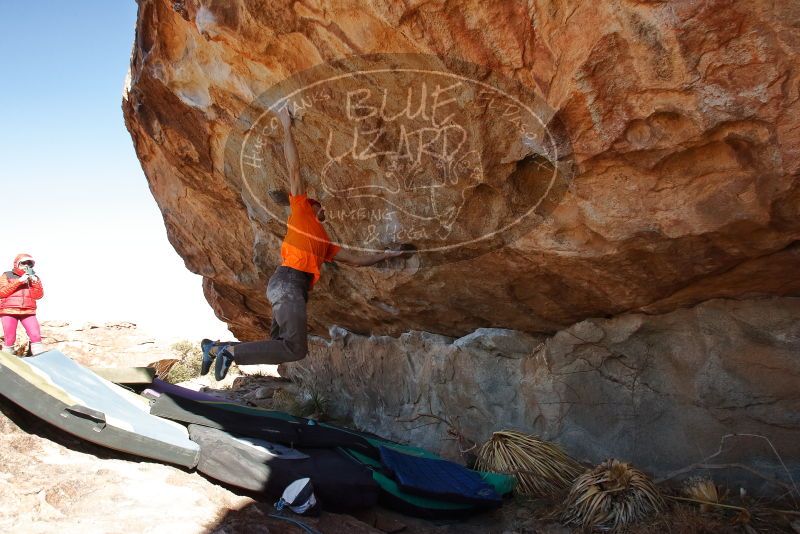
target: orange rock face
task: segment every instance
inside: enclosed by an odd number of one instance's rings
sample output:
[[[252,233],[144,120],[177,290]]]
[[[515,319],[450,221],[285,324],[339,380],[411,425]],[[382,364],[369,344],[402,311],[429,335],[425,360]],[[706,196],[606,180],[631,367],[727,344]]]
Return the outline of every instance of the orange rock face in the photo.
[[[288,188],[279,129],[271,112],[286,103],[299,118],[293,127],[308,190],[325,204],[330,233],[339,244],[371,251],[411,242],[421,253],[379,269],[329,265],[311,295],[309,322],[318,333],[334,323],[359,332],[398,333],[412,328],[459,336],[479,327],[498,326],[531,332],[550,332],[583,319],[637,310],[658,314],[717,297],[800,295],[800,179],[800,8],[796,2],[671,1],[582,2],[578,1],[300,2],[140,0],[130,77],[123,102],[124,116],[171,240],[190,270],[205,276],[204,294],[240,339],[263,337],[271,319],[264,286],[277,264],[287,213],[267,193]]]

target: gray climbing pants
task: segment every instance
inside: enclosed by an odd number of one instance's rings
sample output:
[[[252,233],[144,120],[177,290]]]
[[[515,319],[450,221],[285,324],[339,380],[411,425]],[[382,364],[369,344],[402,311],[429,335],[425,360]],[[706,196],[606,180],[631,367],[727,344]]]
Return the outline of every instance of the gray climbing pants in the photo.
[[[234,361],[240,365],[263,364],[277,364],[299,360],[305,357],[308,351],[307,338],[307,321],[306,308],[309,286],[313,275],[289,267],[279,266],[269,281],[267,288],[267,297],[272,306],[271,340],[238,343],[234,348]]]

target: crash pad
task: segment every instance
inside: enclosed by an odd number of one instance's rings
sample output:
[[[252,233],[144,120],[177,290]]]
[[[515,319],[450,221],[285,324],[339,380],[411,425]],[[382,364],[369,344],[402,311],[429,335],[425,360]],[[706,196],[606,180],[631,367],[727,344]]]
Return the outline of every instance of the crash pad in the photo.
[[[211,394],[193,390],[186,388],[155,378],[149,386],[148,390],[145,390],[145,396],[149,392],[153,392],[157,394],[151,396],[156,397],[162,393],[167,393],[189,399],[202,402],[228,402],[232,404],[241,404],[236,401],[223,398]]]
[[[297,418],[284,413],[232,405],[236,409],[228,409],[217,404],[201,402],[163,392],[159,397],[153,400],[150,410],[150,414],[188,424],[195,424],[296,447],[317,447],[321,448],[346,447],[378,454],[377,450],[361,437],[330,427],[319,425],[315,421]]]
[[[370,470],[374,482],[379,486],[380,501],[388,507],[406,514],[431,519],[461,518],[487,509],[496,503],[465,501],[463,495],[440,495],[434,498],[403,489],[392,477],[393,473],[380,463],[380,448],[387,448],[416,458],[442,460],[437,455],[418,447],[396,443],[372,434],[291,415],[283,412],[216,401],[198,401],[165,392],[152,402],[151,413],[195,426],[221,430],[232,435],[244,436],[293,446],[306,453],[317,449],[338,448],[353,461]],[[249,461],[242,467],[246,472],[228,473],[226,466],[237,460],[217,460],[218,466],[207,464],[197,468],[211,477],[241,487],[259,487],[259,478],[265,476]],[[511,493],[515,482],[514,477],[495,473],[474,472],[492,488],[497,496]],[[226,450],[218,446],[216,450]]]
[[[426,458],[405,454],[394,449],[380,446],[381,463],[392,473],[394,479],[403,490],[413,494],[454,502],[482,506],[496,506],[502,504],[502,499],[490,484],[484,481],[478,473],[456,463],[442,459]]]
[[[200,445],[200,458],[196,469],[213,479],[248,490],[262,492],[272,499],[277,499],[289,484],[298,479],[307,477],[312,479],[315,494],[324,509],[333,512],[348,512],[371,507],[377,503],[379,488],[367,467],[353,461],[337,449],[314,448],[308,449],[293,449],[256,438],[238,435],[215,429],[192,424],[189,428],[190,438]]]
[[[352,458],[370,468],[374,479],[381,489],[379,498],[379,502],[385,507],[410,516],[428,519],[462,519],[468,516],[487,510],[487,506],[452,502],[442,499],[427,497],[406,491],[391,477],[391,473],[377,460],[353,450],[345,449]],[[514,485],[513,477],[495,473],[477,472],[485,482],[491,485],[498,494],[504,495],[512,490]]]
[[[292,415],[284,412],[239,404],[233,401],[214,398],[207,394],[197,392],[169,384],[169,389],[158,387],[151,388],[156,390],[160,389],[168,395],[163,400],[158,400],[162,393],[154,396],[151,414],[186,423],[194,423],[215,428],[248,433],[253,436],[261,436],[262,432],[257,429],[260,424],[267,425],[265,432],[276,432],[270,423],[275,420],[290,422],[301,427],[317,426],[311,431],[316,435],[329,437],[336,436],[334,441],[317,440],[313,446],[340,446],[357,445],[356,449],[379,460],[378,447],[383,446],[395,449],[403,453],[421,457],[434,458],[439,457],[422,448],[397,443],[369,433]],[[265,438],[284,443],[286,438],[271,438],[268,434]],[[247,421],[256,421],[256,426],[248,426]],[[238,415],[257,417],[262,419],[242,418]],[[293,428],[285,425],[280,428]]]
[[[190,440],[186,428],[179,424],[150,415],[148,400],[101,377],[57,351],[49,351],[36,356],[22,359],[0,351],[0,393],[27,411],[64,431],[98,445],[146,458],[193,468],[198,461],[199,446]]]

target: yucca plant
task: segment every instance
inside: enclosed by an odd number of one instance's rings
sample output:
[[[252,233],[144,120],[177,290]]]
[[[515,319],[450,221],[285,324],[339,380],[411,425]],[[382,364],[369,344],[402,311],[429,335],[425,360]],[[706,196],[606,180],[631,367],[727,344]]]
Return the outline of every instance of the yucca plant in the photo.
[[[566,491],[578,475],[584,471],[583,467],[554,444],[513,430],[505,430],[493,433],[492,437],[479,449],[476,469],[513,475],[518,480],[514,491],[520,495],[543,496],[552,497]]]
[[[308,397],[300,405],[300,411],[299,415],[303,417],[310,417],[316,419],[323,419],[327,418],[327,413],[329,409],[329,402],[327,398],[317,390],[312,390],[308,393]]]
[[[651,514],[663,510],[664,502],[658,490],[645,474],[626,463],[614,459],[610,459],[578,477],[573,485],[565,502],[561,520],[568,526],[579,527],[585,530],[615,530],[641,520]]]

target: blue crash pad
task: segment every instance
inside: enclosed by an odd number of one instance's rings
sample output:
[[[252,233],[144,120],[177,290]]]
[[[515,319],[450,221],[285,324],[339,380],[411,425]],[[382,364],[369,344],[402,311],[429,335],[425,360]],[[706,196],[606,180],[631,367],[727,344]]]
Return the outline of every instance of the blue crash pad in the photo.
[[[426,458],[404,454],[393,449],[381,446],[380,450],[381,462],[393,475],[401,489],[413,494],[455,502],[491,506],[500,505],[502,500],[493,487],[484,481],[479,474],[453,462],[441,459]]]

